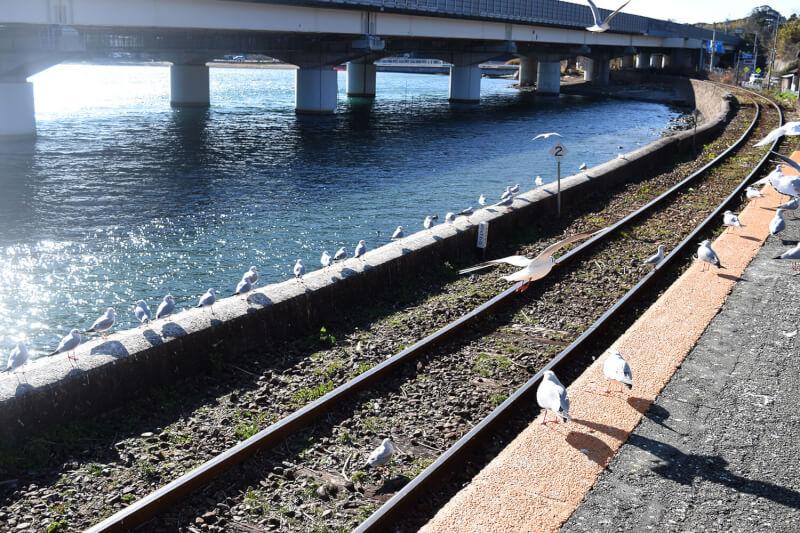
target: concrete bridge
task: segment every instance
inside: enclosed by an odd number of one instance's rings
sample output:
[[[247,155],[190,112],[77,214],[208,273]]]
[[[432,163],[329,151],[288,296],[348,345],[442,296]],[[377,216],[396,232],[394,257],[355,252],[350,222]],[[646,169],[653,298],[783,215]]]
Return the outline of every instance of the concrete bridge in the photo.
[[[337,75],[332,67],[347,62],[347,90],[348,96],[375,97],[377,59],[409,52],[450,62],[450,100],[456,102],[478,102],[480,98],[480,62],[520,56],[520,84],[535,85],[540,93],[558,94],[562,59],[584,55],[586,77],[599,85],[608,82],[609,60],[620,57],[624,68],[694,67],[712,33],[699,28],[622,13],[613,18],[611,31],[597,34],[584,31],[593,22],[588,6],[554,0],[266,0],[244,1],[216,0],[0,0],[0,136],[35,136],[33,87],[26,78],[59,62],[73,60],[157,60],[171,62],[171,105],[176,106],[206,106],[210,103],[208,61],[229,54],[264,54],[296,65],[296,110],[300,113],[334,113],[337,106]],[[732,50],[740,43],[737,37],[719,36],[727,49]]]

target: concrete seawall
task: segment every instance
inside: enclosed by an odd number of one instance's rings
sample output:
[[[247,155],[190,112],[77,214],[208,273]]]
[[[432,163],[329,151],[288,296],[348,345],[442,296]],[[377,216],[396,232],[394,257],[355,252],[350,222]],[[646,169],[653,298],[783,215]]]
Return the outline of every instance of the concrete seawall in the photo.
[[[0,423],[3,441],[15,440],[65,422],[100,413],[124,404],[149,388],[172,383],[178,378],[198,373],[204,366],[197,363],[212,353],[228,362],[279,340],[318,331],[320,326],[346,313],[346,305],[366,293],[378,293],[425,270],[429,265],[474,257],[478,222],[490,221],[490,238],[495,241],[519,228],[555,216],[555,183],[519,195],[510,214],[502,208],[487,208],[476,212],[469,223],[460,218],[455,225],[443,224],[371,251],[361,258],[348,260],[333,267],[308,274],[302,283],[292,280],[262,288],[252,293],[248,304],[239,297],[226,298],[214,305],[214,315],[207,309],[193,309],[156,322],[144,328],[117,332],[105,339],[95,339],[81,345],[75,353],[79,360],[74,364],[63,354],[37,360],[28,365],[24,378],[0,373]],[[564,204],[594,188],[612,186],[648,171],[676,153],[692,150],[692,132],[681,132],[628,153],[625,160],[616,159],[561,180]],[[731,96],[723,90],[705,82],[678,80],[706,119],[697,130],[697,142],[702,144],[715,136],[732,114]]]

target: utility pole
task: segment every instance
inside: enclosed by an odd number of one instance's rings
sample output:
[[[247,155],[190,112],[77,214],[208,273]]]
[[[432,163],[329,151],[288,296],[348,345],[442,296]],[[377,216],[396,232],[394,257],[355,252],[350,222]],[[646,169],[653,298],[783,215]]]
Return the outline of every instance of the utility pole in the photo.
[[[716,28],[715,30],[716,23],[714,23],[714,29],[712,33],[711,49],[710,60],[709,71],[713,73],[714,57],[716,45],[716,38],[715,40],[716,32]]]
[[[754,72],[757,67],[758,58],[758,42],[759,32],[756,32],[755,37],[754,46],[754,50],[753,54],[754,58],[753,71],[754,69]]]
[[[775,30],[773,40],[773,47],[771,61],[770,60],[769,76],[767,82],[767,89],[768,91],[771,87],[774,63],[777,49],[777,42],[779,25],[779,18],[776,18],[774,22],[775,22]]]

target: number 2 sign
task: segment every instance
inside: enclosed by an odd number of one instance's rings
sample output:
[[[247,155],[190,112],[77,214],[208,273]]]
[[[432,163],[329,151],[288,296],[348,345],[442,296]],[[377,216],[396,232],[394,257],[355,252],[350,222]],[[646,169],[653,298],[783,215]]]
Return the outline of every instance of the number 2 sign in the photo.
[[[550,150],[551,155],[558,160],[560,160],[567,155],[568,151],[564,145],[560,142],[557,142]]]

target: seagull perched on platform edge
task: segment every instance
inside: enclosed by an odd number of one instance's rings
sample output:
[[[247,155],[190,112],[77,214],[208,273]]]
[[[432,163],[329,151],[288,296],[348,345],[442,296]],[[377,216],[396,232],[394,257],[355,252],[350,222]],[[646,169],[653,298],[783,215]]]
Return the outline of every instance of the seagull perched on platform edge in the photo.
[[[107,331],[113,326],[115,319],[115,313],[113,308],[109,307],[104,314],[97,319],[89,329],[85,330],[80,333],[88,333],[93,332],[102,333],[103,338],[107,338]]]
[[[617,349],[612,349],[604,363],[603,370],[605,378],[618,383],[632,389],[633,383],[632,373],[628,363]],[[608,385],[605,393],[610,392]]]
[[[536,395],[538,405],[544,409],[544,415],[541,424],[546,425],[548,410],[552,411],[557,417],[557,421],[560,420],[566,422],[571,420],[569,412],[570,403],[566,389],[553,372],[549,370],[544,372],[542,380],[537,390]]]
[[[174,311],[175,307],[175,300],[171,294],[167,294],[159,305],[157,309],[156,316],[156,320],[169,315]]]
[[[719,258],[715,252],[711,247],[709,240],[705,240],[698,244],[699,246],[697,254],[699,260],[703,261],[702,270],[705,271],[705,263],[716,266],[720,269],[724,269],[725,267],[721,265]]]

